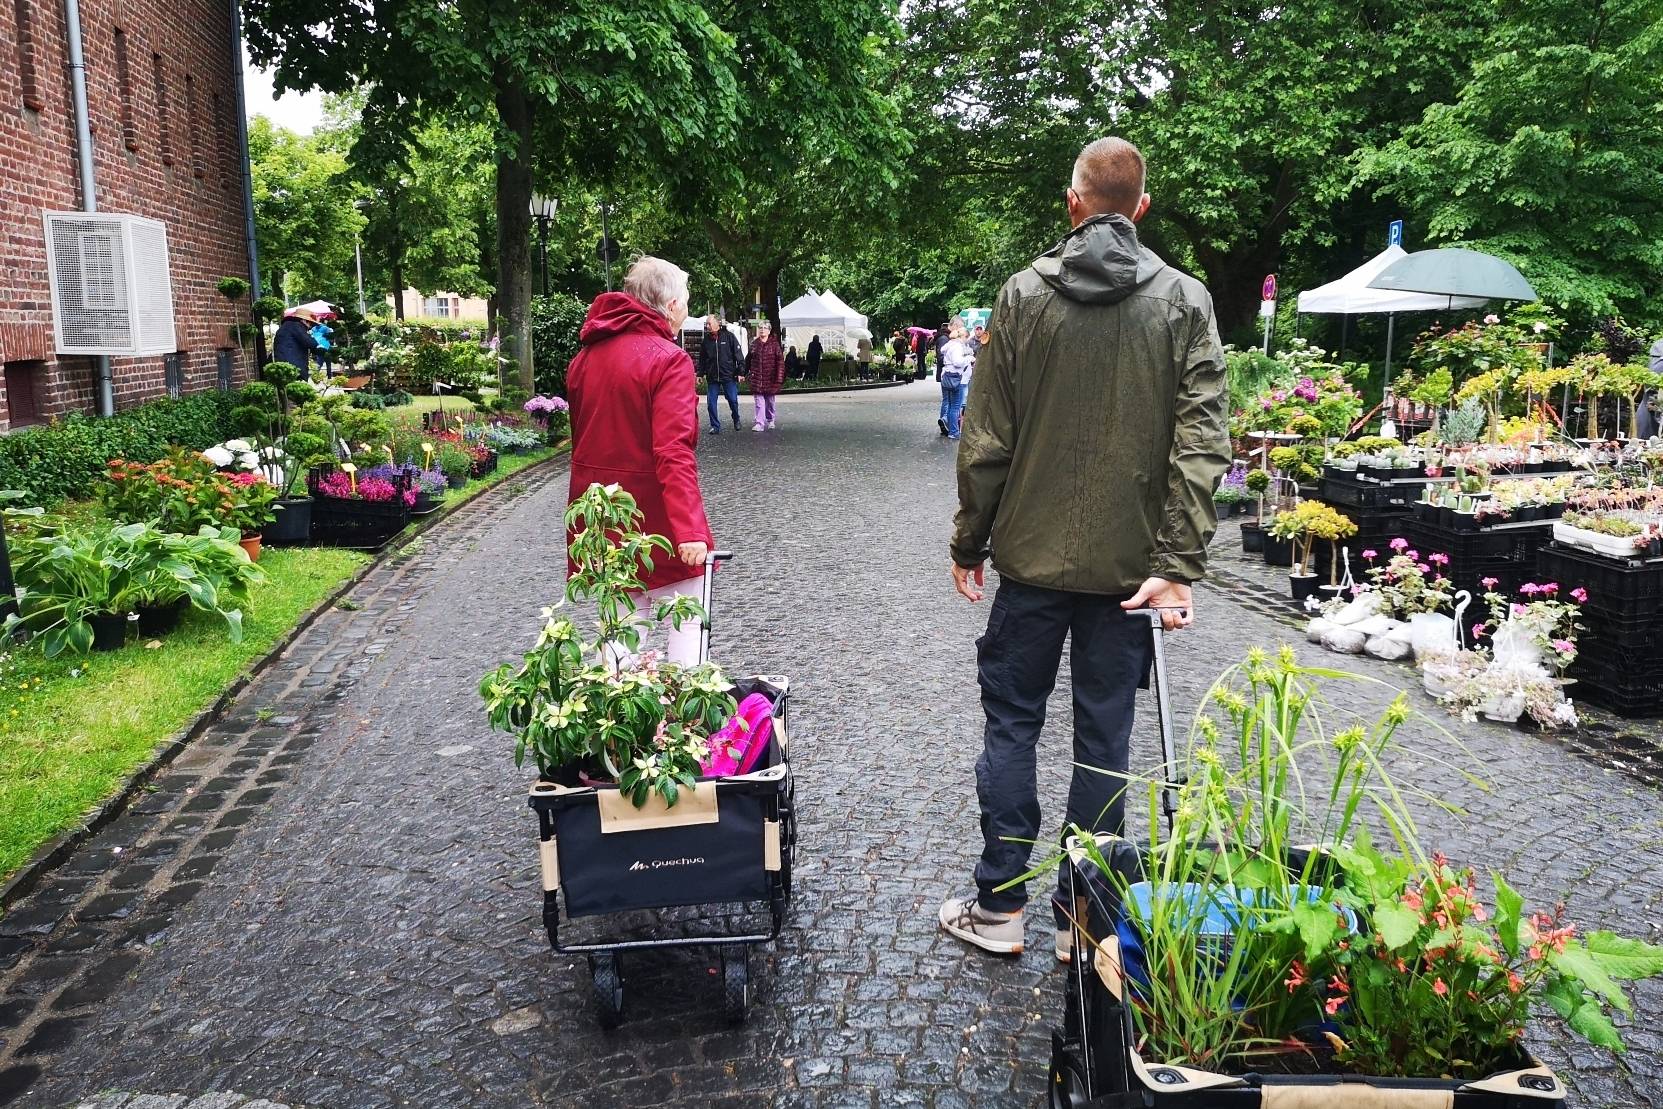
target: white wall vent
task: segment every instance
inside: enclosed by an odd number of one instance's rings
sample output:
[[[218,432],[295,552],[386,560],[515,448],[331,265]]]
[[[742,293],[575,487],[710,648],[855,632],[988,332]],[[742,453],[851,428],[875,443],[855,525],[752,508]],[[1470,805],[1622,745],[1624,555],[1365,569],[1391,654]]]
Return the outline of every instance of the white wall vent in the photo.
[[[177,350],[166,224],[134,215],[48,211],[44,215],[56,352],[64,355],[149,356]]]

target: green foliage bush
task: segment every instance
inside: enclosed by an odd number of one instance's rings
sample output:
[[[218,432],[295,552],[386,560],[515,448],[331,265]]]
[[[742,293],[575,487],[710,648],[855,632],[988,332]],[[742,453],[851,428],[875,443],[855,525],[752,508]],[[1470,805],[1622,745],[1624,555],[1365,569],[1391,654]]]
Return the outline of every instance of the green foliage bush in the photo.
[[[545,297],[534,297],[531,306],[531,324],[535,390],[539,395],[565,396],[567,367],[578,351],[580,331],[589,306],[577,297],[562,293],[555,293]]]
[[[287,384],[285,388],[286,395],[290,403],[294,405],[302,405],[316,399],[317,390],[311,382],[297,380]]]
[[[162,458],[170,444],[200,450],[235,436],[232,394],[207,391],[179,399],[161,398],[105,419],[75,415],[46,426],[19,430],[0,438],[0,488],[23,490],[27,504],[49,506],[66,499],[90,497],[112,457],[150,463]]]
[[[236,394],[236,405],[241,406],[251,406],[267,409],[275,409],[278,405],[278,395],[276,387],[271,383],[263,381],[254,381],[243,386]]]
[[[359,391],[352,394],[351,401],[352,407],[359,409],[377,411],[384,409],[387,405],[386,397],[380,394]]]

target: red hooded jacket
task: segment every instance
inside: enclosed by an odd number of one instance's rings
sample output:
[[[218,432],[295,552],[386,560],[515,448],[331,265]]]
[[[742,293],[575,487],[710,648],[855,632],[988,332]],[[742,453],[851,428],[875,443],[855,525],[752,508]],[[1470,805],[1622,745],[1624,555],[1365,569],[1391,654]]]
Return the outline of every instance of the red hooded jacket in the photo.
[[[568,368],[567,386],[572,430],[570,496],[575,499],[593,483],[618,484],[633,495],[643,515],[642,532],[666,536],[673,543],[714,543],[702,500],[695,451],[698,433],[693,366],[690,357],[673,342],[668,322],[660,313],[626,293],[608,291],[592,303],[580,334],[581,349]],[[654,556],[654,570],[642,578],[648,589],[658,588],[702,575],[672,554]]]

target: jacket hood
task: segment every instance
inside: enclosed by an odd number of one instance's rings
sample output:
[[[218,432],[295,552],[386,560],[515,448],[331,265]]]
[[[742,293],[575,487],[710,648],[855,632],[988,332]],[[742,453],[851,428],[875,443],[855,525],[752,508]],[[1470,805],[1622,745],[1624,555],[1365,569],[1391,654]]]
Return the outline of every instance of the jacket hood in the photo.
[[[1055,246],[1033,262],[1031,267],[1049,285],[1070,299],[1084,303],[1111,304],[1125,299],[1137,288],[1152,279],[1166,265],[1157,256],[1141,247],[1134,224],[1121,214],[1092,216],[1074,229]]]
[[[616,335],[632,332],[642,332],[668,339],[673,338],[666,318],[656,310],[632,296],[622,292],[607,292],[598,296],[590,306],[580,333],[580,343],[586,346]]]

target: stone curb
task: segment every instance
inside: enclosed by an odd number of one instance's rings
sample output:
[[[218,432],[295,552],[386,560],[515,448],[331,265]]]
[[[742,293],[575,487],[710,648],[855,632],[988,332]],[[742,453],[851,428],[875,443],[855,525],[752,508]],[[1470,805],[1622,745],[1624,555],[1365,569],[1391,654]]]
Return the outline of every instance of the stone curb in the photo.
[[[142,787],[217,721],[247,687],[288,649],[293,642],[374,570],[434,526],[473,505],[509,480],[541,472],[566,460],[570,448],[562,447],[548,458],[486,482],[466,500],[415,522],[373,555],[339,587],[302,616],[267,652],[254,661],[208,706],[168,739],[78,826],[65,831],[43,845],[17,872],[0,884],[0,912],[10,908],[71,855],[76,848],[123,813]]]

